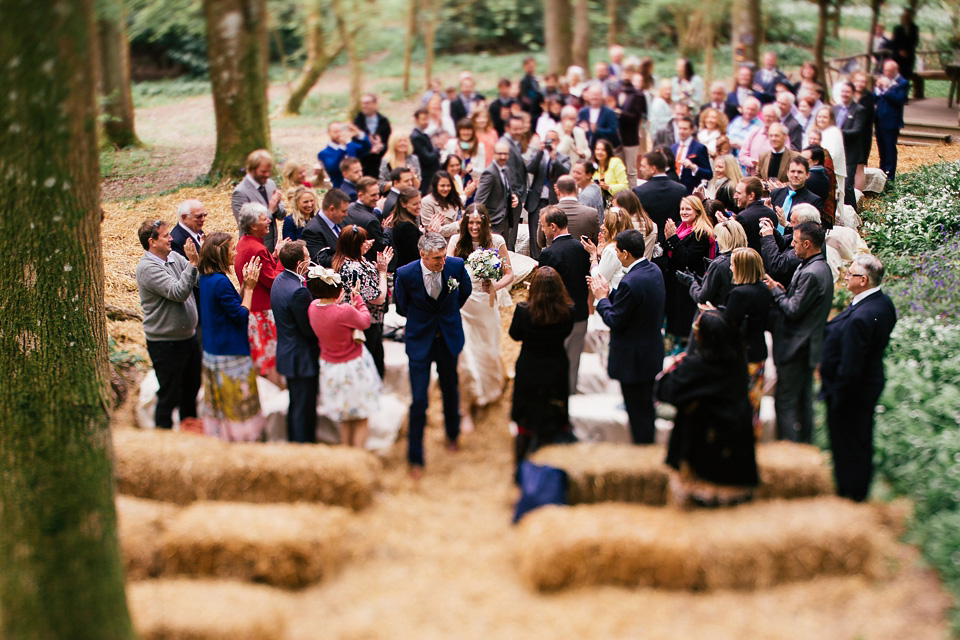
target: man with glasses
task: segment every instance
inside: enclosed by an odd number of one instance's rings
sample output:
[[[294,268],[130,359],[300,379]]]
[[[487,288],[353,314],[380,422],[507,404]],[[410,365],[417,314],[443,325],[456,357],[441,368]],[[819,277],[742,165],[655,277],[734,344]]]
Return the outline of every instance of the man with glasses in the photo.
[[[827,420],[838,495],[860,502],[867,498],[872,477],[874,411],[885,383],[883,355],[897,318],[894,304],[880,288],[884,272],[883,264],[873,255],[858,255],[848,269],[844,279],[847,287],[854,296],[851,305],[827,324],[824,331],[823,357],[820,368],[822,381],[821,394],[827,405]]]
[[[172,238],[171,249],[182,256],[187,257],[184,248],[186,241],[191,240],[199,252],[204,237],[203,226],[207,215],[201,202],[194,199],[182,201],[178,208],[179,223],[170,231]]]
[[[508,164],[511,152],[510,143],[502,139],[494,146],[494,159],[484,170],[480,178],[475,200],[475,203],[484,205],[488,213],[492,232],[507,237],[509,232],[515,225],[512,211],[519,206],[520,202],[516,191],[513,187],[508,171]]]

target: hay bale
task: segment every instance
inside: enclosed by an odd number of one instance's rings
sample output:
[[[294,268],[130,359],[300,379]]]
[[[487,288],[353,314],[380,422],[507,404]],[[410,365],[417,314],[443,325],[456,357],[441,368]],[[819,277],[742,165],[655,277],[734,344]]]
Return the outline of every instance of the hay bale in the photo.
[[[239,579],[290,588],[299,588],[320,580],[337,568],[341,560],[342,540],[347,521],[347,511],[341,508],[300,503],[292,505],[259,505],[239,503],[199,502],[183,509],[169,524],[162,536],[162,564],[164,573]]]
[[[138,636],[144,640],[280,640],[286,636],[286,622],[291,610],[290,596],[269,587],[224,581],[177,579],[135,582],[128,585],[127,597]]]
[[[162,563],[160,553],[162,545],[161,537],[169,521],[175,518],[180,510],[178,506],[168,503],[125,496],[117,496],[116,503],[118,522],[118,535],[128,579],[142,579],[159,575],[162,571]]]
[[[577,444],[546,447],[536,452],[531,459],[536,463],[557,467],[567,472],[569,480],[568,503],[629,502],[657,506],[666,504],[666,492],[669,470],[665,463],[665,448],[658,445],[639,446],[598,442],[582,442]],[[761,479],[755,496],[759,499],[808,497],[833,493],[832,481],[822,453],[816,447],[788,442],[763,443],[757,446],[757,459]]]
[[[690,590],[755,589],[827,575],[854,575],[879,576],[893,539],[878,526],[869,505],[859,505],[833,496],[800,500],[760,502],[729,509],[685,511],[636,505],[607,504],[571,507],[544,507],[530,514],[520,523],[517,555],[519,571],[524,580],[542,592],[586,585],[604,584]]]
[[[319,502],[358,509],[371,505],[382,465],[372,453],[352,448],[280,443],[227,443],[211,438],[162,430],[131,430],[114,431],[115,468],[119,492],[139,497],[185,504],[198,500],[220,500],[250,502]]]

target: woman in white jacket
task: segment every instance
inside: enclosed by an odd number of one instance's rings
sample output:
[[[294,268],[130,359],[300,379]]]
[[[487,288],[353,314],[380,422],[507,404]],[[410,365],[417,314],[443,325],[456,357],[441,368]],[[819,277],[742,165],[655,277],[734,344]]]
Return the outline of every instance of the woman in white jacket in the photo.
[[[820,108],[815,115],[814,125],[821,135],[821,146],[829,152],[833,160],[837,186],[837,199],[838,205],[844,201],[844,191],[847,171],[842,131],[836,126],[834,114],[831,108],[826,106]]]

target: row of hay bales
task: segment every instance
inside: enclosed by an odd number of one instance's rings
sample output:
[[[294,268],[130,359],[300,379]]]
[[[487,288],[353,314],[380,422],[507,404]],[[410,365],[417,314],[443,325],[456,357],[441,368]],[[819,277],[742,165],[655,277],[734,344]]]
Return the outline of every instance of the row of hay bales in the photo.
[[[531,513],[521,522],[517,547],[517,560],[520,576],[532,587],[544,591],[600,584],[691,590],[756,589],[828,575],[860,575],[880,578],[892,555],[893,537],[876,522],[870,505],[858,505],[834,496],[793,500],[770,500],[732,508],[694,512],[640,505],[605,504],[542,508]]]
[[[354,448],[282,443],[226,443],[213,438],[162,430],[123,429],[114,431],[115,471],[119,493],[183,505],[200,500],[214,500],[261,503],[294,502],[316,502],[359,510],[372,504],[382,466],[380,460],[369,452]]]
[[[626,502],[657,506],[666,504],[669,468],[664,462],[665,448],[657,445],[639,446],[605,443],[577,443],[579,444],[546,447],[536,452],[532,458],[534,462],[563,469],[568,475],[567,503],[572,504],[588,504],[602,502]],[[757,460],[760,482],[755,495],[756,499],[799,498],[826,495],[833,492],[833,482],[822,451],[813,446],[788,442],[771,442],[757,445]]]
[[[120,496],[117,500],[119,538],[129,580],[140,580],[162,576],[199,576],[257,582],[285,588],[300,588],[321,580],[339,567],[343,556],[343,540],[350,512],[344,508],[302,503],[273,505],[223,502],[196,502],[184,508],[170,503]]]

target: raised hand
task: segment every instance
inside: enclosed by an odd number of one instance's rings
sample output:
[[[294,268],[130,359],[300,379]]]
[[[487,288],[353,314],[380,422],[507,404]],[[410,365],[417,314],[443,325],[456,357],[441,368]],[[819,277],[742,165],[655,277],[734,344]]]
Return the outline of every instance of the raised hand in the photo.
[[[198,248],[193,239],[189,237],[184,244],[184,252],[189,262],[192,266],[196,267],[199,261]]]
[[[378,251],[376,264],[378,272],[382,274],[386,273],[389,264],[393,257],[394,253],[393,248],[388,246],[383,251],[379,252]]]
[[[243,268],[243,286],[252,290],[257,285],[261,269],[261,258],[254,256]]]

